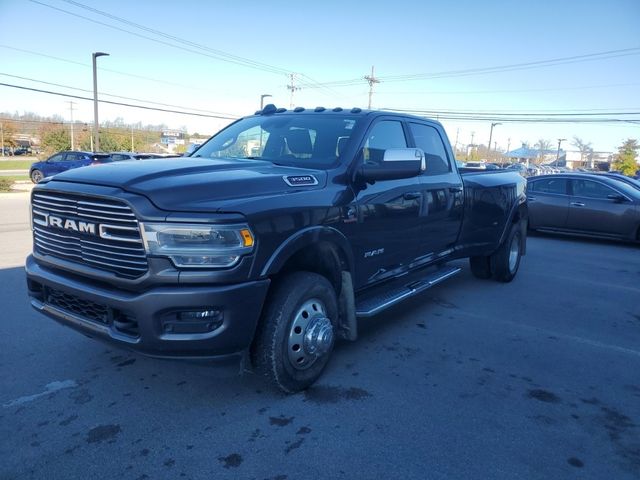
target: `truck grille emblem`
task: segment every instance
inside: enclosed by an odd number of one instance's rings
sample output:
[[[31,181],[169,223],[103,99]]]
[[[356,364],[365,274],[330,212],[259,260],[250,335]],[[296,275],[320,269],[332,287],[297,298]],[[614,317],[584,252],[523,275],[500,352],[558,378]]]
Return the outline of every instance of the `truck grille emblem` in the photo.
[[[49,226],[82,233],[87,233],[93,235],[97,235],[97,225],[94,223],[87,222],[70,219],[66,219],[48,214],[45,218],[46,226]]]

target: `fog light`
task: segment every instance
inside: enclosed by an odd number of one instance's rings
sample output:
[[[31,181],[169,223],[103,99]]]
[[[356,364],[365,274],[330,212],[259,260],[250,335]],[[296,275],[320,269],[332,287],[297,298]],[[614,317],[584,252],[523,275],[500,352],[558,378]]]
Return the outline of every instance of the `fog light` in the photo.
[[[187,311],[175,311],[167,315],[163,318],[161,327],[164,333],[176,335],[185,334],[208,334],[220,328],[224,322],[222,310],[211,308],[206,309]]]
[[[200,311],[187,311],[179,312],[178,317],[179,320],[188,321],[199,320],[203,320],[217,318],[220,314],[220,310],[202,310]]]

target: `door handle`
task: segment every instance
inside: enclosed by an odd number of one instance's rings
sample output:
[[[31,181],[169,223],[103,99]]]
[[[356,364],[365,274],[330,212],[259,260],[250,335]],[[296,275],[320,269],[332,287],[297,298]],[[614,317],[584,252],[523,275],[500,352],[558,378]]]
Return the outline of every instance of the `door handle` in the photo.
[[[584,203],[580,202],[571,202],[571,206],[582,207],[586,206],[585,205]]]
[[[454,187],[449,187],[449,192],[452,193],[460,193],[464,190],[463,189],[461,186],[458,186]]]
[[[527,196],[527,201],[535,201],[536,197],[534,196]]]
[[[419,192],[407,192],[403,194],[403,198],[406,200],[413,200],[421,198],[421,193]]]

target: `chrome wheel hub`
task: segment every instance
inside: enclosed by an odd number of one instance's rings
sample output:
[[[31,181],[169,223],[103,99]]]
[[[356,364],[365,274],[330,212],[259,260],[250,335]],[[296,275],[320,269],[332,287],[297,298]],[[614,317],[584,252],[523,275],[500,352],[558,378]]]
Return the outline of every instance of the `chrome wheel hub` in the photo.
[[[334,341],[334,334],[332,322],[327,316],[324,303],[317,299],[310,299],[301,306],[296,313],[290,329],[287,345],[288,355],[291,364],[295,369],[303,370],[308,368],[331,349]]]
[[[510,247],[509,256],[509,271],[513,273],[517,265],[519,255],[520,243],[519,239],[516,235],[512,240]]]

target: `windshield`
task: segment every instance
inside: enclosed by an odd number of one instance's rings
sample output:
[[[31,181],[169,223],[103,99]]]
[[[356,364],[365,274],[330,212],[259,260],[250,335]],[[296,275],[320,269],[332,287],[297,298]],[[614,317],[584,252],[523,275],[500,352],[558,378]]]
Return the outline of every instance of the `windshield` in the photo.
[[[340,115],[308,114],[287,114],[283,115],[256,116],[240,120],[217,134],[204,144],[192,155],[193,157],[255,159],[270,161],[277,164],[313,168],[329,168],[335,165],[341,153],[347,144],[357,122],[357,117]]]

